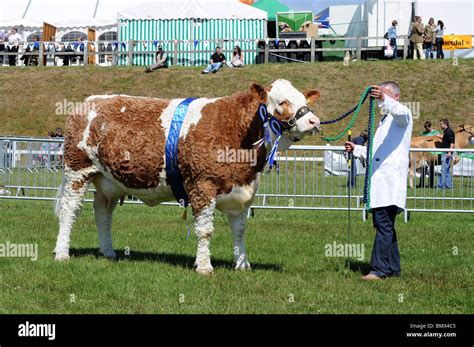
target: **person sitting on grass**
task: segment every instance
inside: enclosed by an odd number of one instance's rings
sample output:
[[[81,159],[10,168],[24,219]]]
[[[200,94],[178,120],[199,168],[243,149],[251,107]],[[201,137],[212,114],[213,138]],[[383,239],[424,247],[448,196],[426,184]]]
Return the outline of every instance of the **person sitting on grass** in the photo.
[[[158,46],[158,51],[156,52],[155,63],[155,64],[146,67],[144,71],[148,73],[161,68],[167,68],[167,57],[168,59],[166,52],[164,52],[161,45]]]
[[[234,48],[232,55],[232,57],[230,63],[227,65],[230,67],[242,67],[243,65],[242,53],[240,48],[237,44]]]
[[[224,54],[220,52],[220,47],[216,47],[215,51],[211,57],[210,62],[210,63],[206,68],[206,69],[202,71],[202,74],[208,74],[209,72],[216,73],[226,62],[226,58]]]

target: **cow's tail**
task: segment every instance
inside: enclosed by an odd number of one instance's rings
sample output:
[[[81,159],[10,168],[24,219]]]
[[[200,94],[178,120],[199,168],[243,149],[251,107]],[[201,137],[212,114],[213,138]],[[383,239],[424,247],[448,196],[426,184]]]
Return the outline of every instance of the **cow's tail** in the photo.
[[[59,218],[59,214],[61,207],[61,199],[64,193],[64,188],[66,184],[66,179],[64,175],[63,174],[61,185],[60,185],[56,194],[55,201],[54,211],[55,215]]]

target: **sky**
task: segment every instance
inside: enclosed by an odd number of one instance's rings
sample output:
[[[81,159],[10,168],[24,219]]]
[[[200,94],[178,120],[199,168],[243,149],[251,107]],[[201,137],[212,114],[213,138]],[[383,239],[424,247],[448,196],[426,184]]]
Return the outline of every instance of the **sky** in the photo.
[[[286,4],[290,8],[296,11],[303,10],[310,10],[314,13],[317,13],[328,7],[332,5],[337,5],[358,4],[364,2],[364,0],[278,0],[282,3]]]

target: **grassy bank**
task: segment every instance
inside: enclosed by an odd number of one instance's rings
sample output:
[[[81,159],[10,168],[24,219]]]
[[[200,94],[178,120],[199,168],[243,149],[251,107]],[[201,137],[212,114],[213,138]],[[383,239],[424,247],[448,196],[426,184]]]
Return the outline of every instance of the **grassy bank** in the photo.
[[[82,101],[88,96],[96,94],[123,94],[170,98],[197,96],[225,96],[244,89],[254,82],[266,85],[279,78],[289,79],[300,90],[316,88],[321,90],[321,97],[315,109],[322,120],[335,118],[354,106],[367,85],[387,80],[396,80],[401,84],[403,101],[419,103],[421,116],[415,120],[414,134],[420,133],[425,120],[429,119],[436,123],[441,118],[448,117],[453,124],[474,122],[474,90],[471,83],[474,78],[474,60],[459,60],[459,65],[454,66],[451,61],[362,61],[345,66],[340,62],[305,64],[274,64],[247,66],[241,69],[224,69],[217,74],[201,75],[199,67],[193,68],[176,67],[146,75],[141,67],[119,67],[113,68],[91,67],[68,67],[12,68],[4,67],[0,69],[0,93],[3,97],[0,118],[0,134],[44,136],[51,130],[64,126],[66,116],[56,115],[57,103]],[[339,132],[347,122],[324,127],[325,135],[333,135]],[[362,112],[364,117],[358,121],[355,127],[356,133],[366,127],[366,108]],[[321,138],[316,136],[302,143],[321,144]]]

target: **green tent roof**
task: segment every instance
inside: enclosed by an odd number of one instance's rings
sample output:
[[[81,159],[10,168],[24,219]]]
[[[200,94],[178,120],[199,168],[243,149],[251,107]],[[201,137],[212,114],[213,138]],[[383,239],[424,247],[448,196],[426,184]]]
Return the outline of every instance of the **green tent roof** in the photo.
[[[256,1],[252,6],[260,9],[267,12],[269,21],[275,21],[276,19],[276,13],[279,12],[288,12],[290,9],[285,5],[275,0],[256,0]]]

